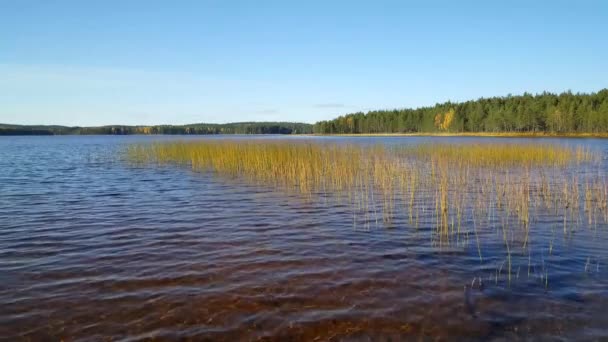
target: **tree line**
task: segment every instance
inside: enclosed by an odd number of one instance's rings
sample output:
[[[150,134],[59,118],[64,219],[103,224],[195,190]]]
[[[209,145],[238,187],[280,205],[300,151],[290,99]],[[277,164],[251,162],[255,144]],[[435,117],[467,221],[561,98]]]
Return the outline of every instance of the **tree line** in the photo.
[[[594,93],[573,93],[569,91],[558,94],[546,92],[534,95],[527,93],[519,96],[493,97],[458,103],[446,102],[430,107],[411,109],[378,110],[365,113],[361,112],[344,115],[332,120],[316,122],[313,127],[313,132],[323,134],[376,133],[486,132],[535,132],[558,133],[608,133],[608,88]]]
[[[119,135],[142,134],[190,134],[194,135],[219,134],[308,134],[312,133],[312,125],[304,123],[280,122],[244,122],[240,123],[212,124],[170,125],[142,126],[135,126],[115,125],[91,127],[46,126],[37,126],[15,125],[0,124],[0,135]]]

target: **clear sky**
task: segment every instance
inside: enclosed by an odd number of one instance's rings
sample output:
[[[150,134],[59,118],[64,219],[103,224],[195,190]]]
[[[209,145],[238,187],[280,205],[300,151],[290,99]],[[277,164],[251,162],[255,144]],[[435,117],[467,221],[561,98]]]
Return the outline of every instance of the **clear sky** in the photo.
[[[173,124],[273,120],[313,122],[360,110],[426,106],[447,100],[458,101],[490,96],[547,91],[593,92],[608,87],[608,1],[354,1],[227,1],[184,1],[122,0],[116,1],[0,0],[0,123],[83,125],[122,124]]]

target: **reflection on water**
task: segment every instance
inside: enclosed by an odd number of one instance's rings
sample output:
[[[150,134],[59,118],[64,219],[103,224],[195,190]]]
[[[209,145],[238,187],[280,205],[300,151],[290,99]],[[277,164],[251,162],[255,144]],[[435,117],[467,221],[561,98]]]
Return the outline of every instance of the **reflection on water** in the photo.
[[[433,212],[421,216],[416,230],[406,217],[393,219],[392,228],[355,229],[349,206],[334,200],[312,200],[304,196],[179,168],[134,166],[115,157],[125,143],[154,139],[176,139],[172,137],[13,137],[0,139],[0,313],[0,335],[9,339],[174,339],[185,338],[219,340],[334,340],[401,339],[412,336],[481,339],[516,339],[535,336],[588,339],[607,337],[605,309],[607,299],[605,223],[563,234],[563,223],[536,221],[549,227],[534,235],[531,262],[514,248],[511,269],[515,281],[507,281],[502,230],[489,228],[481,235],[483,263],[475,243],[443,245],[433,243]],[[405,144],[422,142],[429,138],[312,138],[339,142]],[[597,140],[566,140],[558,143],[580,144],[607,154],[608,142]],[[446,138],[450,141],[474,140]]]

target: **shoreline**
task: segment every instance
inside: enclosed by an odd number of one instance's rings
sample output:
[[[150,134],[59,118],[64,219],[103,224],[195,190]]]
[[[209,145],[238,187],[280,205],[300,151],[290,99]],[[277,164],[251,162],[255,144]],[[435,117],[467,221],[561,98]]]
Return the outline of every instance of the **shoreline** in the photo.
[[[269,133],[225,133],[203,134],[170,134],[166,133],[146,134],[132,133],[134,134],[105,134],[101,133],[83,134],[75,134],[71,133],[65,134],[0,134],[0,137],[32,136],[303,136],[320,137],[324,136],[331,137],[424,137],[467,137],[524,138],[580,138],[603,139],[608,139],[608,133],[538,133],[516,132],[471,132],[449,133],[432,132],[428,133],[336,133],[332,134],[312,133],[297,133],[293,134]]]
[[[492,137],[515,138],[585,138],[608,139],[608,133],[540,133],[518,132],[471,132],[449,133],[436,133],[348,133],[326,134],[304,134],[302,135],[319,136],[332,136],[355,137]]]

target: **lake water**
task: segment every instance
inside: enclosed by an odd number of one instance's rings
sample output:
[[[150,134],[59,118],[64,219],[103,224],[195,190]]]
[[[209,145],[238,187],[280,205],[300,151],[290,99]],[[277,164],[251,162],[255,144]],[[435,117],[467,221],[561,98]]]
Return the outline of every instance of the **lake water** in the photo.
[[[121,156],[129,143],[177,139],[309,139],[360,144],[412,144],[429,141],[460,142],[505,140],[486,138],[362,137],[358,138],[302,137],[53,136],[49,137],[0,137],[0,337],[9,340],[138,340],[142,339],[247,340],[397,340],[418,337],[479,340],[556,339],[583,340],[608,338],[608,227],[603,221],[565,236],[540,229],[535,238],[534,260],[513,266],[513,282],[504,277],[504,262],[490,243],[484,245],[486,258],[481,263],[475,245],[445,248],[432,244],[429,235],[432,228],[422,225],[415,230],[402,220],[390,228],[355,229],[349,209],[336,201],[312,200],[301,195],[184,168],[130,164]],[[608,140],[580,139],[516,139],[520,141],[582,145],[608,156]],[[481,238],[490,241],[496,237],[489,233]]]

